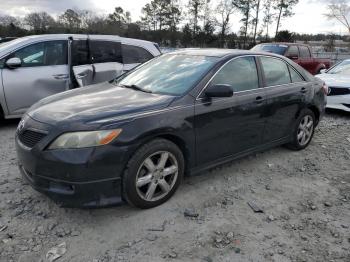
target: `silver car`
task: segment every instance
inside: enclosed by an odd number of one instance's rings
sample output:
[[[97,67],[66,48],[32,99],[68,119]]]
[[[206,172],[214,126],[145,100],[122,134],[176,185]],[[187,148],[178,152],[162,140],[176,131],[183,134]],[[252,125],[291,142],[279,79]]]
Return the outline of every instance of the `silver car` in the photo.
[[[107,35],[76,35],[55,34],[51,35],[40,35],[24,37],[0,45],[0,117],[9,118],[19,118],[32,105],[39,100],[48,96],[74,88],[85,86],[111,80],[136,66],[161,54],[157,44],[146,41]]]
[[[335,65],[328,70],[323,70],[322,73],[316,76],[325,82],[328,86],[327,108],[341,110],[345,111],[350,112],[350,58]]]

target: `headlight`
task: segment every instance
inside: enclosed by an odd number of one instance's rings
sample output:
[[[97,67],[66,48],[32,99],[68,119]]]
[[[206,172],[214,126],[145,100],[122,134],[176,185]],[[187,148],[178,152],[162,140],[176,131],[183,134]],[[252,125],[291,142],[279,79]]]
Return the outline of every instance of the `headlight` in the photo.
[[[92,131],[76,132],[72,132],[63,134],[54,140],[54,142],[50,145],[48,149],[73,149],[91,147],[99,146],[108,144],[112,141],[119,136],[123,129],[117,129],[115,130]]]

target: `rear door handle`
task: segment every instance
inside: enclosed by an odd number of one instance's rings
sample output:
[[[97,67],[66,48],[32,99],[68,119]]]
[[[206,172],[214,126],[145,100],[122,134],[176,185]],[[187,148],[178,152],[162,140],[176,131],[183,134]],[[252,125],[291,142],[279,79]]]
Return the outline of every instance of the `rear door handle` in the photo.
[[[257,104],[261,104],[264,100],[262,96],[257,96],[255,101]]]
[[[78,74],[77,74],[76,78],[79,79],[81,79],[87,76],[87,73],[80,73]]]
[[[54,78],[58,80],[68,79],[69,77],[69,75],[67,74],[57,74],[52,76],[54,77]]]
[[[308,90],[304,87],[302,88],[301,88],[300,92],[302,93],[306,93],[307,91]]]

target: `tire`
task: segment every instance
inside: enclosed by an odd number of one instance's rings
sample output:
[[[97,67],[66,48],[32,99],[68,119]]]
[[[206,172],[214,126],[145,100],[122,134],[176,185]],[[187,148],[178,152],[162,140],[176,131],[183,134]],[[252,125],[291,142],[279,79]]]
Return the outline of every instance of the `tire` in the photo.
[[[168,200],[175,192],[183,179],[185,166],[183,154],[179,148],[175,144],[168,140],[164,139],[156,139],[140,147],[129,161],[123,175],[123,188],[122,190],[124,199],[131,205],[140,208],[145,209],[154,207],[160,205]]]
[[[313,137],[316,123],[315,114],[309,109],[304,109],[299,116],[295,123],[295,127],[294,127],[292,136],[292,140],[288,145],[287,143],[287,147],[293,150],[301,150],[306,148],[310,143]]]

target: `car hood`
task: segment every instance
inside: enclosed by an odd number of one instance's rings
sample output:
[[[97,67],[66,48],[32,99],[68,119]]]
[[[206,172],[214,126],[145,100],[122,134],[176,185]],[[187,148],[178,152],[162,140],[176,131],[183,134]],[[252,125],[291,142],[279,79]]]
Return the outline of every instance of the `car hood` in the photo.
[[[57,122],[72,121],[82,122],[86,123],[99,121],[100,123],[104,119],[117,118],[122,116],[125,118],[128,114],[133,115],[153,110],[158,110],[166,107],[174,100],[174,96],[147,93],[123,87],[119,87],[114,84],[108,82],[77,89],[65,92],[43,99],[31,107],[28,111],[29,116],[38,121],[49,124],[56,124]]]
[[[317,77],[324,81],[328,86],[342,87],[350,87],[350,76],[339,74],[330,74],[324,73],[326,74],[320,74],[315,76]]]

